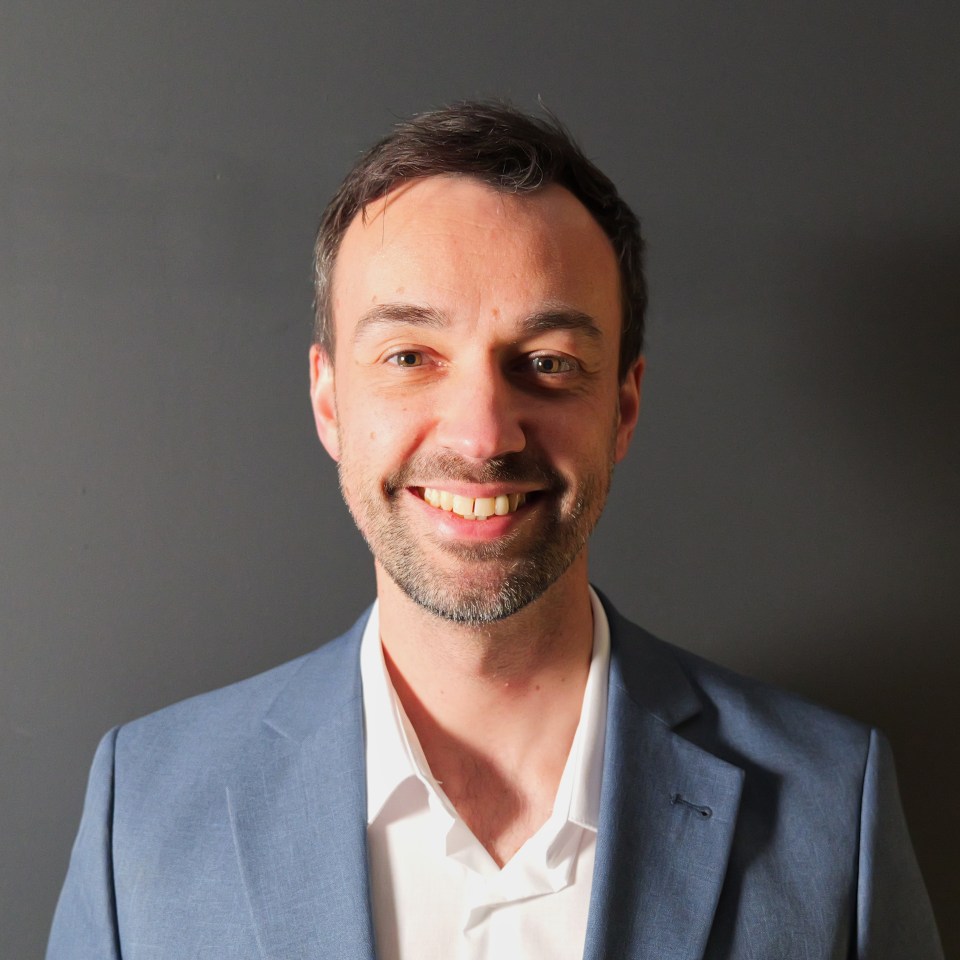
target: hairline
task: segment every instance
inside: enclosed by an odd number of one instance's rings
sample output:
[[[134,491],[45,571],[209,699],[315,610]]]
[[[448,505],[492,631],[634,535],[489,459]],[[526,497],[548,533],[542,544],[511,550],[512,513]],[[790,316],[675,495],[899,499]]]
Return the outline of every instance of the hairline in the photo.
[[[313,263],[314,297],[313,340],[322,349],[333,354],[336,336],[333,313],[333,288],[343,236],[357,215],[368,216],[370,205],[407,183],[436,176],[468,177],[504,193],[516,195],[534,193],[552,184],[565,188],[585,208],[612,245],[618,272],[621,313],[618,370],[623,381],[643,355],[647,288],[643,265],[644,242],[637,216],[623,198],[612,180],[588,157],[562,122],[541,103],[546,118],[532,116],[501,100],[463,100],[404,119],[354,163],[327,204],[315,236]]]

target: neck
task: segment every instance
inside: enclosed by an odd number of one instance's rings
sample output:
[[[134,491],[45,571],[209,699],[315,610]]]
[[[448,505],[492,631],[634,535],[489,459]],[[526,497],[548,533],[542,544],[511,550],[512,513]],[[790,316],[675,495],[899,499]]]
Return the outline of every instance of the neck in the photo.
[[[464,820],[498,862],[503,863],[548,818],[579,719],[592,650],[593,626],[585,555],[538,599],[508,619],[475,627],[443,620],[410,601],[381,570],[377,569],[381,640],[393,686],[416,732],[432,772]]]

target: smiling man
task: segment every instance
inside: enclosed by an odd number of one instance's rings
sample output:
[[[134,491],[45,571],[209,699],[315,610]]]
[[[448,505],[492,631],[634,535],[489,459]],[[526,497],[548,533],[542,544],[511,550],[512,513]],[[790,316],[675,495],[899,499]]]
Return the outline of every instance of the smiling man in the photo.
[[[81,827],[51,937],[48,958],[483,958],[727,958],[932,960],[943,955],[899,805],[889,748],[877,731],[731,673],[659,641],[624,620],[588,584],[587,541],[604,505],[614,466],[626,454],[639,412],[645,294],[638,223],[613,186],[559,127],[498,104],[464,103],[402,123],[357,163],[326,210],[316,243],[316,338],[310,353],[311,402],[320,439],[339,467],[343,496],[375,559],[378,599],[350,632],[298,661],[111,731],[97,750]]]

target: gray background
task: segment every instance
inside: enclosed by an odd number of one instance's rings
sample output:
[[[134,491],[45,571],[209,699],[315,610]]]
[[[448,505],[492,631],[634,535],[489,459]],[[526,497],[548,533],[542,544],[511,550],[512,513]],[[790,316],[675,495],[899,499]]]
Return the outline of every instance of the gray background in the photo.
[[[897,753],[906,809],[949,952],[959,954],[958,707],[958,320],[960,301],[960,15],[955,2],[606,2],[350,3],[3,0],[0,6],[0,862],[0,957],[39,956],[81,808],[86,770],[98,737],[112,725],[302,653],[348,625],[372,595],[371,565],[336,492],[335,473],[315,439],[307,401],[310,237],[321,207],[355,155],[397,117],[459,96],[500,94],[533,109],[538,95],[562,116],[642,215],[648,239],[652,306],[643,422],[594,543],[595,579],[627,614],[668,639],[884,727]]]

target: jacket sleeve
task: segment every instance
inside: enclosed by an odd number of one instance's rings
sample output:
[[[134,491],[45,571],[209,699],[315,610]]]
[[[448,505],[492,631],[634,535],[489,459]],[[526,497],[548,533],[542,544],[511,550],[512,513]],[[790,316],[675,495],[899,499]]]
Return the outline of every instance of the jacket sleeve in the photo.
[[[91,769],[81,822],[54,918],[46,955],[47,960],[117,960],[121,958],[113,877],[112,830],[114,786],[114,754],[117,729],[106,735],[99,744]]]
[[[857,902],[857,945],[856,960],[943,960],[943,951],[930,904],[914,853],[901,805],[891,749],[884,736],[875,730],[871,734],[862,795]]]

